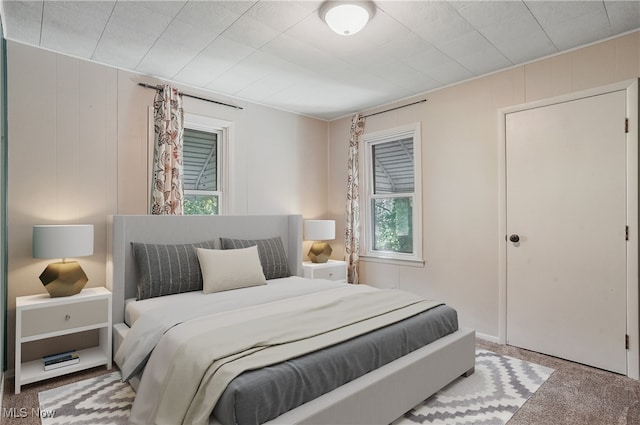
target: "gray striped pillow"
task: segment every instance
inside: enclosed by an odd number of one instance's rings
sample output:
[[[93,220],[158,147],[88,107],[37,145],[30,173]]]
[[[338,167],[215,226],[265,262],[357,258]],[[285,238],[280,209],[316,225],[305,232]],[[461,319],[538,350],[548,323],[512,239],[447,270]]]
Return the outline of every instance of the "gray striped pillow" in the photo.
[[[192,291],[203,290],[203,280],[195,248],[203,248],[214,249],[214,241],[206,241],[197,243],[164,245],[160,244],[151,244],[132,242],[132,248],[138,271],[138,300]]]
[[[266,280],[291,276],[288,264],[287,256],[280,236],[274,238],[255,240],[234,239],[220,238],[221,245],[222,249],[231,249],[246,248],[252,246],[257,245],[261,264]]]

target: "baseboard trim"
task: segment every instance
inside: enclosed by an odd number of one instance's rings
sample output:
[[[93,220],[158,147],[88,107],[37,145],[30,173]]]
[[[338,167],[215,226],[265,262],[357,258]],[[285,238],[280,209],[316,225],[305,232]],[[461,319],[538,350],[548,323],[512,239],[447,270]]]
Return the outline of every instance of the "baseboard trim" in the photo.
[[[476,338],[477,338],[490,342],[498,344],[500,344],[500,342],[499,337],[481,333],[476,332]]]

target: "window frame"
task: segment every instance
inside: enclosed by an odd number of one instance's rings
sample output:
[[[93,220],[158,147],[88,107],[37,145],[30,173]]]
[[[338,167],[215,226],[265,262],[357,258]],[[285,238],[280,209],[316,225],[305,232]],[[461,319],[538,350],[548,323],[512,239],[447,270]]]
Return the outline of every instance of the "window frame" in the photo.
[[[362,250],[361,257],[365,261],[370,261],[416,265],[424,265],[422,245],[422,174],[421,133],[420,122],[402,126],[363,134],[361,143],[360,158],[362,166],[363,186],[361,191],[360,214],[360,220],[362,224],[361,244]],[[372,203],[375,198],[410,198],[412,202],[412,216],[413,226],[412,230],[413,246],[413,253],[404,253],[389,251],[377,251],[373,249],[374,243],[374,233]],[[408,138],[412,137],[414,165],[414,192],[374,194],[374,182],[375,166],[372,162],[373,146],[379,144]]]

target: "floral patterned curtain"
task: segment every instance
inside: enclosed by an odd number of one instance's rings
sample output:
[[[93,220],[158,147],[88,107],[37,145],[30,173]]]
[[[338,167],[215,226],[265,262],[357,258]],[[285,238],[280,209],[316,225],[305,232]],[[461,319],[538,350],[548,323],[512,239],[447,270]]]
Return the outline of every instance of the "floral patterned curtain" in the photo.
[[[151,203],[151,214],[158,215],[183,215],[183,143],[184,121],[182,102],[182,95],[175,89],[166,84],[162,90],[157,92],[154,101],[154,126],[155,130],[154,143],[154,152],[153,175]]]
[[[359,206],[359,152],[360,138],[364,131],[365,119],[359,114],[355,114],[352,119],[350,133],[348,157],[347,203],[346,209],[345,250],[345,259],[348,264],[348,282],[354,284],[359,284],[358,268],[359,256],[360,249],[359,240],[360,237],[359,220],[360,209]]]

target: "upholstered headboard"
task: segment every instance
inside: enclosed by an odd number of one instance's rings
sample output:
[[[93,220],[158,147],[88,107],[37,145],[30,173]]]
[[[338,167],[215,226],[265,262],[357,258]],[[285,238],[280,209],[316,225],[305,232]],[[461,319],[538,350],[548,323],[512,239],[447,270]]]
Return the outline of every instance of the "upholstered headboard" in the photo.
[[[255,215],[233,216],[163,216],[141,215],[116,215],[109,217],[107,271],[107,288],[113,293],[113,323],[124,322],[124,300],[130,298],[135,298],[137,293],[137,271],[131,247],[131,242],[166,244],[188,243],[215,240],[219,248],[219,238],[260,239],[281,236],[288,258],[290,270],[293,275],[302,276],[302,215]]]

